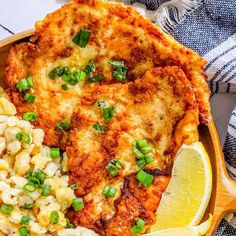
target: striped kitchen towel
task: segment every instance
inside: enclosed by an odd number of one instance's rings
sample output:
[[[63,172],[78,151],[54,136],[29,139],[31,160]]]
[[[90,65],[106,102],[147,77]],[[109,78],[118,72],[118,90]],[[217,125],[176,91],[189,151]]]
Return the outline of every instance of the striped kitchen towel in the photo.
[[[208,61],[205,70],[210,80],[209,85],[212,95],[221,92],[230,93],[234,96],[236,105],[236,0],[130,0],[117,0],[127,4],[131,4],[142,14],[148,17],[166,32],[173,35],[178,41],[196,51]],[[228,133],[223,147],[227,168],[231,176],[236,179],[236,106],[234,107],[228,126]],[[221,223],[216,233],[217,236],[222,235],[236,235],[236,214],[232,213],[225,217]]]

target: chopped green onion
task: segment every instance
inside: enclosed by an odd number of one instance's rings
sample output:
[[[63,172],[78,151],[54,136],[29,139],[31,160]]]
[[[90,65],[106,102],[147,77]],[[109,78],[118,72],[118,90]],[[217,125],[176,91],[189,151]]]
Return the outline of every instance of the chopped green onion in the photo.
[[[23,187],[23,191],[26,193],[31,193],[36,191],[37,189],[37,185],[36,185],[33,183],[26,183]]]
[[[38,186],[39,185],[41,185],[41,183],[39,179],[33,176],[29,176],[28,178],[28,182],[31,183],[32,183]]]
[[[143,139],[144,140],[139,140],[135,142],[137,146],[141,149],[147,147],[148,147],[148,145],[147,140]]]
[[[73,184],[69,187],[74,190],[78,189],[78,184]]]
[[[73,76],[75,76],[76,77],[78,81],[84,81],[85,80],[86,74],[85,72],[79,69],[78,69],[73,72]]]
[[[24,97],[24,100],[28,102],[33,103],[35,100],[35,96],[31,95],[30,93],[26,93]]]
[[[68,132],[71,126],[70,121],[68,120],[64,120],[66,119],[62,120],[56,124],[56,125],[55,129],[59,131],[64,133],[65,134]]]
[[[137,164],[139,168],[143,168],[146,164],[146,163],[145,159],[140,159],[136,161]]]
[[[140,218],[136,221],[136,225],[132,226],[130,229],[132,233],[137,234],[138,234],[142,231],[145,224],[145,222]]]
[[[154,179],[155,178],[151,175],[147,173],[141,169],[140,169],[137,174],[136,176],[137,180],[141,183],[146,187],[149,187],[152,183],[152,182]]]
[[[63,68],[62,66],[62,76],[64,74],[68,74],[70,70],[68,66],[64,66]]]
[[[103,107],[105,107],[105,101],[101,100],[102,101],[97,101],[97,105],[102,108]]]
[[[113,187],[111,187],[109,193],[108,192],[108,197],[112,198],[115,197],[116,193],[117,193],[117,189]]]
[[[74,76],[71,76],[70,79],[69,83],[72,85],[76,85],[78,83],[78,79]]]
[[[102,195],[105,197],[107,197],[111,198],[115,197],[116,193],[117,193],[117,189],[115,187],[105,186],[102,191]]]
[[[122,161],[120,160],[114,159],[110,161],[106,167],[106,169],[111,177],[115,177],[118,173],[122,166]]]
[[[63,68],[59,66],[59,67],[54,68],[49,74],[49,78],[53,80],[56,79],[57,76],[62,76],[67,70],[67,68],[70,69],[67,67],[63,67]]]
[[[83,209],[84,207],[84,205],[83,198],[75,198],[77,199],[73,199],[72,206],[75,211],[79,211]]]
[[[82,29],[73,37],[72,41],[76,44],[82,48],[85,48],[87,44],[91,34],[91,31],[86,29]]]
[[[104,77],[100,75],[92,77],[90,77],[88,78],[88,82],[90,83],[94,83],[104,80]]]
[[[18,132],[16,135],[16,139],[23,142],[23,143],[28,144],[31,142],[31,139],[29,135],[23,132]]]
[[[112,76],[117,80],[123,82],[126,78],[127,68],[123,61],[111,61],[113,62],[108,62],[115,68],[113,72],[112,71]]]
[[[110,107],[108,108],[104,108],[102,109],[103,113],[103,116],[105,120],[109,120],[113,119],[115,111],[115,108],[114,107]]]
[[[104,125],[97,123],[93,125],[94,126],[92,127],[100,133],[104,133],[105,129],[105,125]]]
[[[52,159],[59,158],[60,156],[60,149],[55,147],[51,148],[50,149],[50,155]]]
[[[74,226],[67,217],[66,220],[66,224],[65,228],[67,229],[70,228],[74,228]]]
[[[102,191],[102,195],[105,197],[108,196],[110,189],[110,187],[109,186],[105,186]]]
[[[30,217],[26,215],[25,215],[21,217],[21,221],[20,224],[24,225],[28,225],[30,220]]]
[[[33,171],[29,171],[27,174],[27,176],[28,182],[34,184],[37,188],[41,187],[40,188],[42,187],[47,176],[44,172],[39,169],[35,170],[33,173]]]
[[[29,75],[26,79],[28,86],[28,88],[32,88],[33,86],[33,78],[30,76]]]
[[[58,211],[54,210],[56,211],[52,211],[50,214],[50,222],[53,224],[57,224],[59,221],[59,215]]]
[[[150,146],[145,147],[141,148],[142,153],[146,154],[149,153],[153,152],[153,148]]]
[[[19,92],[21,92],[30,88],[28,88],[28,84],[26,80],[27,79],[22,79],[24,80],[20,80],[17,84],[17,86],[19,90]]]
[[[25,120],[30,121],[35,121],[37,118],[38,117],[36,113],[34,112],[26,112],[24,113],[22,118]]]
[[[141,159],[145,157],[145,156],[140,150],[135,147],[133,147],[133,151],[135,155],[135,156],[137,159]]]
[[[64,84],[62,85],[61,86],[63,90],[68,90],[69,89],[67,85],[66,84]]]
[[[88,76],[92,76],[91,75],[95,70],[96,68],[94,63],[92,59],[90,59],[84,70],[84,71]]]
[[[0,208],[0,212],[6,214],[6,215],[10,215],[14,208],[12,205],[6,204],[2,204]]]
[[[146,165],[153,162],[154,160],[155,159],[151,156],[146,156],[145,159]]]
[[[50,192],[51,188],[51,185],[47,184],[45,184],[43,188],[42,195],[44,196],[48,196]]]
[[[37,178],[40,182],[40,184],[44,184],[44,180],[46,179],[47,175],[48,174],[46,174],[42,171],[39,169],[38,169],[34,171],[33,176]]]
[[[67,74],[63,74],[65,75],[62,75],[61,79],[66,82],[70,82],[71,78],[71,75]]]
[[[34,204],[29,204],[25,203],[23,206],[24,209],[32,209],[34,206]]]
[[[28,231],[26,226],[23,226],[19,228],[19,235],[22,236],[30,236],[30,235],[29,231]]]

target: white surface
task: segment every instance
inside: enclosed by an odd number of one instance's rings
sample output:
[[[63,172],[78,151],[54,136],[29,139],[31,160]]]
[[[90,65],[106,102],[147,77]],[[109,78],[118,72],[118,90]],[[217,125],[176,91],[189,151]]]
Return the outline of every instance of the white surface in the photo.
[[[0,24],[11,30],[12,32],[17,33],[27,29],[34,28],[34,22],[38,20],[43,19],[45,15],[53,11],[61,6],[67,0],[22,0],[24,1],[18,0],[0,0],[0,7],[1,11],[0,18]],[[2,34],[1,37],[2,39]]]
[[[13,34],[10,33],[6,30],[0,26],[0,40],[7,37],[11,36]]]
[[[34,27],[35,21],[42,19],[49,13],[58,8],[68,0],[0,0],[0,7],[1,11],[0,18],[0,24],[7,28],[12,32],[17,33]],[[232,96],[231,94],[217,94],[213,96],[211,102],[213,115],[216,122],[222,143],[224,142],[227,130],[227,126],[231,112],[233,108],[236,104],[236,95]],[[0,40],[11,35],[8,31],[4,30],[0,25]]]

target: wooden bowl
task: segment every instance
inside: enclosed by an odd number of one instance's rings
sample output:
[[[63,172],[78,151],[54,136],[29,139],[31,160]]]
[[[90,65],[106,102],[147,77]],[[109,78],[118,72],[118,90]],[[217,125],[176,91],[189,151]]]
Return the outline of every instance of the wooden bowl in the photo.
[[[208,126],[202,124],[199,126],[200,140],[204,145],[210,157],[212,167],[213,175],[213,188],[211,198],[206,212],[204,216],[203,220],[205,220],[209,217],[209,213],[213,213],[213,222],[210,229],[206,235],[208,236],[212,236],[216,230],[221,220],[224,216],[226,214],[233,211],[236,211],[236,181],[233,181],[228,175],[225,165],[224,158],[217,130],[214,123],[213,118]],[[33,30],[29,30],[10,37],[0,41],[0,85],[4,87],[3,79],[5,67],[5,63],[8,52],[12,45],[17,42],[18,43],[22,41],[27,41],[34,31]]]

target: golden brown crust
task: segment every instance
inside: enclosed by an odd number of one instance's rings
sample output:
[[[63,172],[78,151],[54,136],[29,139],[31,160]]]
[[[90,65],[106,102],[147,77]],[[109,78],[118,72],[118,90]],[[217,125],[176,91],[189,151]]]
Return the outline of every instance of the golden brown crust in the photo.
[[[9,94],[17,108],[19,114],[29,110],[38,112],[40,118],[38,126],[44,128],[46,135],[45,144],[52,145],[59,145],[57,135],[54,131],[53,127],[57,121],[63,118],[70,118],[73,108],[76,103],[75,96],[79,99],[80,95],[79,87],[83,85],[76,85],[67,92],[61,91],[62,80],[50,81],[47,74],[54,68],[59,65],[65,65],[76,68],[84,68],[90,58],[93,58],[97,67],[96,73],[102,74],[105,78],[104,83],[108,84],[117,82],[112,77],[111,73],[112,67],[106,62],[116,59],[125,61],[128,68],[128,73],[127,78],[132,81],[141,76],[151,67],[173,65],[180,67],[185,73],[193,88],[198,105],[202,122],[208,122],[210,115],[210,109],[208,100],[209,96],[205,75],[203,69],[205,62],[199,55],[175,41],[172,36],[166,34],[148,20],[139,15],[135,10],[130,7],[126,7],[121,4],[94,0],[90,1],[72,1],[53,13],[49,14],[44,20],[36,24],[36,32],[29,43],[21,43],[12,48],[8,57],[6,74],[5,79]],[[34,77],[35,82],[34,93],[36,96],[36,103],[33,105],[26,104],[21,100],[15,87],[15,83],[29,75]],[[81,49],[71,41],[72,37],[82,28],[86,28],[91,30],[92,34],[86,49]],[[66,104],[71,104],[71,109],[65,109]],[[57,113],[56,118],[52,113]]]
[[[71,145],[66,148],[69,162],[69,173],[71,177],[71,183],[77,183],[79,187],[76,191],[78,196],[83,196],[85,200],[85,208],[79,213],[69,213],[75,224],[80,225],[96,230],[101,234],[116,235],[113,230],[116,221],[123,220],[120,228],[122,235],[129,235],[130,224],[140,215],[140,204],[148,216],[146,219],[147,227],[154,223],[154,214],[159,202],[153,203],[151,197],[144,200],[141,193],[144,189],[139,186],[141,192],[136,192],[134,187],[132,195],[121,197],[121,204],[116,210],[117,199],[107,201],[100,195],[104,185],[123,186],[126,177],[135,173],[139,170],[132,149],[133,140],[146,139],[154,148],[154,162],[146,166],[146,170],[152,173],[160,173],[156,170],[169,170],[178,149],[184,143],[191,143],[198,140],[198,113],[197,104],[190,84],[182,70],[177,67],[161,67],[148,70],[143,77],[125,84],[99,85],[83,91],[81,103],[76,109],[72,117],[72,129],[69,136]],[[105,168],[111,159],[119,159],[125,164],[117,176],[110,178]],[[104,99],[107,107],[115,107],[115,117],[109,121],[103,120],[102,111],[96,102]],[[121,217],[119,211],[127,205],[133,205],[135,216],[129,216],[124,212]],[[105,133],[100,134],[92,127],[96,123],[104,124],[106,128]],[[160,200],[161,192],[158,192],[157,196]],[[128,207],[125,211],[132,212]],[[108,227],[107,232],[103,223]],[[115,211],[119,212],[113,217]]]

